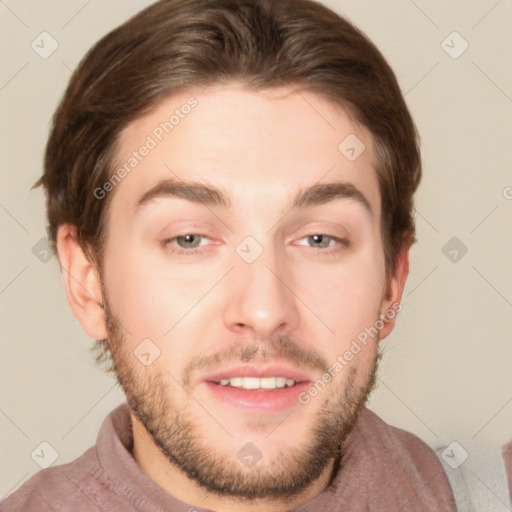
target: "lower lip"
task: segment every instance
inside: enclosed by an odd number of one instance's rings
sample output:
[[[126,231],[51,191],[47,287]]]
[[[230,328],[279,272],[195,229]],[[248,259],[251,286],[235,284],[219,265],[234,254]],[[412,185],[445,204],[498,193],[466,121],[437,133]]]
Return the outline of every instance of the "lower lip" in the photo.
[[[269,414],[281,412],[298,404],[298,395],[307,389],[309,382],[302,382],[290,387],[279,388],[272,390],[249,390],[228,386],[224,386],[210,382],[204,382],[212,395],[218,400],[238,408],[257,413],[267,413]]]

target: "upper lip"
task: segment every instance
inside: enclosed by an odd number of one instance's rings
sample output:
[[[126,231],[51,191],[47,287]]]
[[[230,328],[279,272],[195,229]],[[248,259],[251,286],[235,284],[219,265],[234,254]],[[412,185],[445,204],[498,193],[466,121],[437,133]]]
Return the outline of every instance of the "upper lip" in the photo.
[[[227,379],[235,377],[252,377],[256,378],[273,377],[283,377],[294,380],[296,383],[312,381],[312,376],[304,371],[285,364],[272,363],[270,364],[242,364],[238,364],[224,368],[207,375],[202,378],[203,381],[218,382],[223,379]]]

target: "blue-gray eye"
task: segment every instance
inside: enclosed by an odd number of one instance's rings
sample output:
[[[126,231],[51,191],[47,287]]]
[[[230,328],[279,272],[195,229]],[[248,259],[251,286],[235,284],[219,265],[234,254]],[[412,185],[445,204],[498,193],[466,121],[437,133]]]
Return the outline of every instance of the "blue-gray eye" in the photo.
[[[200,246],[201,238],[203,238],[199,235],[193,234],[188,234],[186,235],[179,236],[175,238],[175,239],[178,246],[184,248],[196,248]]]
[[[307,237],[308,239],[308,244],[311,240],[316,245],[312,245],[312,247],[319,248],[324,248],[329,247],[330,244],[333,239],[330,237],[326,235],[319,234],[315,234]]]

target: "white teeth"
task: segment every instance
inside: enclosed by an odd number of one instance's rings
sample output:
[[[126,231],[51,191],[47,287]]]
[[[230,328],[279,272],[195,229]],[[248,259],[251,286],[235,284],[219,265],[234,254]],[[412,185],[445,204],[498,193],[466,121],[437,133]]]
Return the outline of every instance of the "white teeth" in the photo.
[[[250,377],[244,377],[242,383],[242,387],[246,389],[259,389],[260,387],[260,380],[262,379]]]
[[[264,389],[275,389],[276,387],[276,378],[274,377],[265,377],[267,378],[263,378],[259,379],[260,383],[260,387]]]
[[[286,386],[287,380],[286,378],[282,377],[277,377],[276,380],[276,385],[278,388],[282,388]]]
[[[242,387],[243,382],[243,378],[241,377],[237,377],[235,378],[231,378],[229,383],[231,386],[238,387]]]
[[[235,377],[222,379],[218,383],[223,386],[231,386],[250,390],[259,389],[274,389],[294,386],[296,382],[292,379],[288,379],[284,377],[266,377],[262,378],[252,377]]]

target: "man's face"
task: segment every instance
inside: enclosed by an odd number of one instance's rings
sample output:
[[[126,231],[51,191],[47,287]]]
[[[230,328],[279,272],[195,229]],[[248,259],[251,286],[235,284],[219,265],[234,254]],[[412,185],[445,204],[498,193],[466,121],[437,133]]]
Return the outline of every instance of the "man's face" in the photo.
[[[363,330],[374,326],[384,308],[386,287],[383,247],[380,232],[380,201],[371,136],[341,109],[313,94],[289,89],[249,92],[234,86],[172,96],[143,118],[132,123],[122,134],[118,151],[118,167],[138,159],[130,172],[116,187],[108,220],[108,239],[102,271],[111,350],[116,371],[137,420],[142,423],[169,461],[212,492],[247,497],[289,496],[312,482],[329,464],[365,400],[376,369],[378,337],[371,339],[341,370],[332,366]],[[332,381],[310,394],[313,385],[331,368]],[[172,129],[167,134],[161,125],[178,109]],[[307,190],[329,184],[346,184],[334,194],[331,189]],[[170,186],[148,196],[147,192],[166,179]],[[354,147],[355,135],[367,148],[354,160],[361,146]],[[181,108],[192,95],[198,103],[191,108]]]

